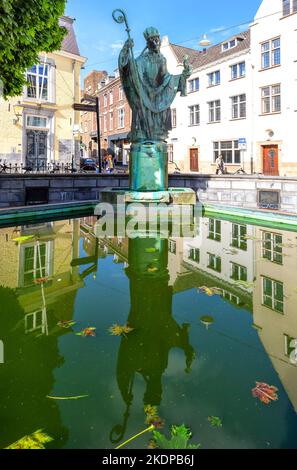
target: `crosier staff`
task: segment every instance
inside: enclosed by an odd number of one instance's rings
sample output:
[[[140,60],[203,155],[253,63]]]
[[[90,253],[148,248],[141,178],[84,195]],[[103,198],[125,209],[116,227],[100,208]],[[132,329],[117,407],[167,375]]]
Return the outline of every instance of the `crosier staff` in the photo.
[[[141,97],[141,88],[139,75],[135,60],[132,43],[133,45],[133,40],[131,37],[130,32],[131,30],[128,24],[127,16],[126,16],[125,12],[121,9],[117,9],[112,12],[112,16],[115,22],[119,24],[125,23],[123,24],[125,24],[129,42],[131,45],[129,49],[131,56],[131,62],[133,69],[134,74],[132,75],[136,77],[136,79],[135,88],[139,97],[142,117],[145,123],[147,124],[146,119],[146,115],[143,108],[143,105]]]

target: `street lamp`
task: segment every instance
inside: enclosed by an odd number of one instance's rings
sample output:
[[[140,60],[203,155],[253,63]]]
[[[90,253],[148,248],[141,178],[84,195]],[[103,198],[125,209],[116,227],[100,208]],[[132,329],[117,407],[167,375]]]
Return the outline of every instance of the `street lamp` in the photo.
[[[14,113],[16,117],[16,119],[14,119],[14,124],[17,124],[22,116],[22,111],[23,107],[18,103],[14,105],[13,106]]]
[[[199,43],[200,46],[206,48],[204,47],[208,47],[212,44],[210,40],[208,39],[207,38],[206,34],[204,34],[202,39]]]

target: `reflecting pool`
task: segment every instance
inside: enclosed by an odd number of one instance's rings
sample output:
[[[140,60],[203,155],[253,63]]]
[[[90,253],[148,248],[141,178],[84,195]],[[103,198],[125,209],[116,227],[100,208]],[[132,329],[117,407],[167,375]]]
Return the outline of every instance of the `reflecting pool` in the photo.
[[[297,448],[297,357],[295,341],[297,334],[297,233],[216,219],[200,218],[195,238],[162,239],[157,236],[131,239],[120,237],[100,239],[96,237],[96,217],[90,217],[0,229],[0,411],[0,448],[5,447],[41,429],[53,439],[46,448],[112,448],[149,426],[148,406],[154,408],[167,436],[171,425],[187,424],[193,434],[191,442],[205,448]],[[128,448],[147,448],[150,438],[149,432],[131,442]],[[124,332],[119,326],[129,327]]]

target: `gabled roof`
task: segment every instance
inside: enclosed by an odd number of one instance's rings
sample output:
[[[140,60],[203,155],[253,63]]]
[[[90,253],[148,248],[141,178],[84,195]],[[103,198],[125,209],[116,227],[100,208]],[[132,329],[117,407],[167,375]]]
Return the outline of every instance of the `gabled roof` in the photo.
[[[179,63],[182,63],[185,55],[188,55],[191,64],[194,70],[217,61],[223,58],[231,56],[239,52],[250,49],[250,31],[248,30],[230,38],[203,51],[199,51],[174,44],[170,44],[171,47]],[[236,46],[222,52],[222,44],[223,44],[235,38],[239,38]]]
[[[74,20],[74,19],[67,16],[62,16],[59,20],[59,25],[64,27],[68,30],[68,34],[65,37],[62,43],[61,50],[75,55],[80,55],[80,53],[77,42],[76,37],[73,26]]]

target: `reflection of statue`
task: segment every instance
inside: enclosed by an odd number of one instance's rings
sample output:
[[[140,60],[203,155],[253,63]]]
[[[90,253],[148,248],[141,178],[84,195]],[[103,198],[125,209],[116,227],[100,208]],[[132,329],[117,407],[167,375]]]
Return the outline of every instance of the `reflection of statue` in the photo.
[[[127,406],[123,426],[115,426],[111,437],[114,443],[119,440],[115,435],[123,436],[133,398],[133,385],[135,374],[139,373],[143,378],[146,384],[146,389],[143,399],[144,405],[158,406],[161,402],[162,396],[162,376],[168,365],[168,358],[171,348],[180,348],[184,351],[186,359],[186,372],[190,372],[191,365],[195,356],[193,348],[189,343],[189,324],[179,325],[172,316],[172,289],[168,284],[169,277],[167,268],[168,258],[168,241],[149,238],[143,239],[129,239],[129,266],[126,271],[130,280],[130,288],[131,308],[127,324],[135,330],[126,337],[122,338],[118,356],[117,371],[117,382],[123,398]]]
[[[130,189],[137,191],[163,191],[168,189],[168,176],[167,171],[168,157],[166,140],[168,136],[168,131],[172,129],[170,107],[178,91],[184,96],[186,95],[186,82],[192,72],[186,56],[184,60],[184,69],[181,75],[172,76],[168,73],[166,59],[160,52],[160,35],[156,28],[150,27],[145,30],[144,35],[147,42],[146,48],[139,57],[135,60],[133,52],[134,43],[130,36],[130,31],[125,13],[121,10],[114,10],[113,17],[117,23],[125,23],[128,39],[119,55],[119,69],[122,83],[127,99],[132,110],[132,122],[130,138],[132,144],[130,162]]]

